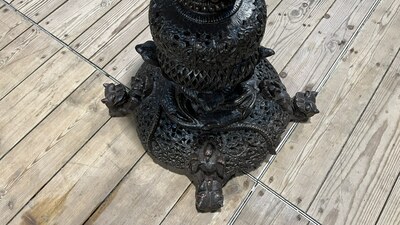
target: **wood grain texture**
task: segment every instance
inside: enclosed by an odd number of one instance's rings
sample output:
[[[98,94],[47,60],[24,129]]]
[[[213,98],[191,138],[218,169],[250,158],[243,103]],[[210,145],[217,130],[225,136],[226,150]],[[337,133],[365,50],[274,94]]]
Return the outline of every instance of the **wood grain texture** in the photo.
[[[398,55],[383,80],[356,126],[329,173],[311,206],[308,213],[325,225],[333,224],[375,224],[389,194],[400,172],[400,55]],[[400,9],[393,8],[391,13],[395,14],[398,22],[396,25],[400,25]],[[396,43],[400,52],[400,41],[391,41]]]
[[[378,0],[351,1],[345,0],[337,0],[323,17],[321,21],[291,60],[294,63],[289,63],[283,70],[281,74],[285,76],[283,81],[288,87],[289,93],[293,93],[304,88],[311,89],[321,82],[325,74],[327,74],[351,38],[355,33],[370,9]]]
[[[400,224],[400,180],[398,177],[396,184],[395,184],[391,193],[383,210],[377,223],[377,225],[396,225]]]
[[[94,58],[93,61],[100,66],[106,65],[104,63],[109,61],[142,32],[148,25],[148,10],[149,0],[136,0],[134,1],[123,1],[115,7],[109,11],[106,15],[101,18],[73,42],[71,46],[87,58]]]
[[[16,143],[28,133],[55,108],[93,72],[94,68],[70,52],[63,49],[55,55],[4,98],[0,102],[0,138],[0,158],[4,156]]]
[[[223,188],[224,198],[224,204],[223,208],[219,211],[214,213],[198,213],[195,207],[195,188],[192,184],[188,191],[184,193],[184,194],[162,223],[164,225],[186,224],[207,225],[214,225],[225,224],[227,223],[242,200],[250,190],[253,187],[254,183],[249,177],[245,176],[241,176],[233,179],[227,183],[227,185]]]
[[[302,225],[308,224],[309,221],[285,204],[282,201],[259,185],[253,195],[239,216],[234,224],[237,225],[290,225]]]
[[[45,62],[55,54],[58,50],[62,48],[62,45],[58,43],[40,30],[37,27],[33,26],[16,39],[6,47],[0,51],[0,99],[1,99],[27,77]]]
[[[288,1],[282,1],[280,5],[275,10],[268,19],[263,41],[262,40],[261,45],[274,49],[276,55],[270,58],[272,63],[279,73],[282,69],[297,51],[305,40],[318,24],[323,16],[335,1],[336,0],[290,0]]]
[[[344,46],[339,39],[348,38],[355,34],[357,26],[362,26],[362,20],[376,0],[356,1],[337,0],[328,2],[312,1],[305,3],[287,1],[285,6],[281,4],[269,19],[265,36],[263,42],[266,46],[274,48],[277,54],[269,59],[278,71],[284,70],[279,74],[289,93],[292,97],[296,92],[303,90],[309,90],[316,86],[324,77],[342,51]],[[258,177],[265,163],[261,167],[250,173]],[[296,73],[289,73],[287,68],[295,68]],[[350,20],[353,27],[347,25]],[[307,68],[312,68],[312,71],[307,71]],[[325,7],[330,4],[329,10]],[[325,46],[331,46],[328,50]]]
[[[131,77],[136,75],[136,73],[140,67],[144,62],[140,55],[136,52],[135,47],[137,45],[145,42],[151,39],[150,29],[147,29],[143,32],[135,39],[119,54],[105,67],[105,71],[110,74],[119,81],[125,85],[130,86]]]
[[[0,161],[0,202],[0,223],[4,224],[12,218],[58,171],[93,135],[109,118],[107,110],[100,101],[102,94],[102,83],[108,81],[106,77],[98,73],[94,73],[71,95],[31,132],[8,154]],[[58,204],[62,204],[63,199],[53,198],[42,204],[56,210]],[[46,221],[45,217],[34,218],[38,214],[32,213],[32,218],[39,221]],[[84,72],[84,68],[77,66],[75,68]],[[73,78],[72,74],[65,73],[71,78]],[[58,85],[52,85],[55,89]],[[38,103],[37,108],[41,109]],[[59,86],[58,90],[63,90]],[[81,72],[79,75],[84,76]]]
[[[19,11],[31,19],[35,22],[38,23],[67,1],[68,0],[26,0],[20,1],[22,0],[17,0],[12,2],[12,5]]]
[[[29,203],[15,218],[10,224],[29,224],[29,221],[35,221],[39,224],[83,224],[91,214],[121,180],[144,153],[144,152],[136,133],[131,118],[113,118],[94,135],[90,140],[39,193]],[[106,116],[105,107],[99,105],[102,109],[99,113]],[[93,96],[93,98],[100,99],[100,96]],[[96,85],[102,86],[97,81]]]
[[[31,24],[11,8],[3,3],[0,3],[0,49],[4,48],[4,47],[21,34],[31,26]]]
[[[40,25],[57,37],[63,41],[68,44],[76,38],[96,21],[109,11],[112,8],[117,4],[121,2],[121,0],[93,0],[89,1],[75,0],[69,0],[55,11],[43,20]]]
[[[148,225],[155,224],[159,224],[191,182],[184,176],[173,173],[154,163],[147,154],[133,169],[124,179],[93,215],[86,224],[144,224]]]
[[[339,154],[348,137],[375,91],[396,53],[399,46],[399,42],[393,41],[397,35],[397,28],[400,24],[398,13],[399,1],[383,1],[358,36],[355,42],[319,95],[317,102],[322,113],[313,117],[310,124],[300,124],[262,180],[268,185],[304,210],[307,210],[316,195],[326,176]]]

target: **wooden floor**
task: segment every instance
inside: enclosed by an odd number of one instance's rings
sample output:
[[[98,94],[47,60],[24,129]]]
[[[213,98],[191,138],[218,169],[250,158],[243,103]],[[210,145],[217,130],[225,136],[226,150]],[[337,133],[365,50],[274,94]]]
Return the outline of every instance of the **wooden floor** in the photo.
[[[198,214],[194,206],[194,188],[187,178],[167,171],[156,164],[144,152],[129,118],[110,119],[106,107],[100,102],[103,94],[102,83],[118,80],[126,85],[143,61],[134,50],[135,45],[151,39],[148,24],[148,0],[0,0],[0,224],[167,224],[336,224],[367,224],[396,225],[400,223],[400,0],[268,0],[269,20],[263,45],[274,49],[278,53],[271,59],[292,96],[298,90],[311,89],[320,91],[317,102],[321,112],[308,123],[292,125],[279,148],[279,154],[250,174],[235,178],[224,188],[225,204],[221,211],[213,214]]]

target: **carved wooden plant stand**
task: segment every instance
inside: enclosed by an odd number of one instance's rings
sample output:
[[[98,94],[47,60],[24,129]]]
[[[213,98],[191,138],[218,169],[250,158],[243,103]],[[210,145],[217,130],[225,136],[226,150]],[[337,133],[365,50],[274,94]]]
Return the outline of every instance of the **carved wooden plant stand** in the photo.
[[[185,174],[192,180],[196,187],[196,206],[199,211],[215,211],[223,206],[222,188],[234,175],[257,168],[269,154],[274,154],[283,132],[290,121],[303,122],[318,112],[315,104],[316,92],[297,93],[294,98],[290,98],[277,73],[267,59],[275,51],[259,46],[265,30],[267,16],[265,0],[151,0],[149,14],[151,31],[154,41],[149,41],[135,48],[145,61],[136,75],[132,79],[131,89],[127,91],[123,85],[105,84],[105,99],[101,100],[108,106],[111,117],[131,115],[136,116],[138,133],[144,147],[156,162]]]

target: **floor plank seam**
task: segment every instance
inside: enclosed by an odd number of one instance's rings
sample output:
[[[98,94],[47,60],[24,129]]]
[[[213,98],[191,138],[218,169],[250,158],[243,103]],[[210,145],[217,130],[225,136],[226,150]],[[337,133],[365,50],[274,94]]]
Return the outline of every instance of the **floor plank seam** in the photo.
[[[279,200],[292,209],[305,218],[310,222],[315,225],[321,225],[321,223],[315,219],[310,215],[306,213],[306,212],[302,210],[294,204],[275,191],[270,187],[263,182],[261,180],[258,184],[270,193],[276,197],[280,199]]]
[[[374,224],[376,225],[379,221],[390,198],[394,190],[394,187],[395,189],[397,183],[400,182],[400,173],[399,173],[394,184],[391,189],[380,212]]]
[[[192,184],[191,182],[186,188],[182,194],[178,199],[168,211],[166,215],[164,217],[159,224],[160,225],[162,225],[167,217],[169,216],[171,212],[175,207],[181,200],[182,198],[183,200],[184,195],[189,191],[190,187]]]
[[[128,46],[132,43],[142,34],[149,28],[149,25],[148,25],[143,29],[135,36],[125,45],[122,47],[120,51],[116,52],[116,54],[109,60],[110,62],[116,58],[119,54],[125,50],[127,46]],[[101,47],[100,49],[99,49],[93,53],[90,57],[92,57],[99,53],[102,49]],[[149,5],[144,9],[143,8],[142,12],[146,10],[149,10]],[[75,40],[70,43],[72,43],[77,39],[80,37],[78,36]],[[83,31],[82,34],[84,33]],[[90,61],[90,58],[89,59]]]
[[[53,112],[57,110],[62,103],[72,95],[76,92],[74,91],[78,89],[92,76],[97,72],[95,71],[93,72],[77,86],[75,90],[68,94],[58,105],[48,112],[49,113],[45,116],[35,125],[19,140],[6,152],[4,154],[1,158],[0,156],[0,161],[4,158],[22,141],[34,130],[44,122]]]
[[[345,55],[357,36],[367,20],[369,19],[374,11],[381,1],[382,0],[376,0],[367,13],[362,19],[360,24],[350,38],[346,43],[342,50],[319,84],[317,85],[316,90],[317,92],[321,91],[321,90],[336,69],[340,61]],[[281,150],[283,146],[294,131],[297,126],[297,123],[294,123],[290,128],[287,134],[285,135],[280,144],[277,148],[277,154]],[[265,174],[276,158],[274,154],[265,166],[259,176],[257,177],[255,186],[262,182],[260,180]],[[231,219],[228,224],[230,225],[234,223],[240,214],[243,209],[242,204],[247,204],[248,200],[244,199],[236,210],[237,211]],[[332,7],[333,3],[327,11]],[[250,173],[246,175],[252,176]],[[314,31],[317,26],[316,24]],[[288,63],[289,64],[291,59],[290,59]],[[302,45],[306,42],[304,41]],[[315,220],[315,222],[320,223]],[[278,194],[278,196],[282,196]],[[291,203],[290,201],[287,202]]]
[[[264,176],[268,169],[272,164],[276,157],[276,155],[273,155],[266,164],[261,172],[258,176],[259,177],[255,177],[249,173],[245,172],[246,175],[252,179],[255,183],[253,187],[239,205],[230,219],[228,223],[228,225],[233,225],[245,207],[252,196],[259,183],[263,181],[259,180]],[[299,123],[295,123],[291,125],[289,129],[278,146],[276,151],[277,155],[288,139],[294,131],[298,124]]]
[[[58,6],[53,9],[55,10],[53,10],[44,17],[41,19],[37,21],[39,22],[35,23],[37,22],[33,22],[36,24],[39,24],[40,23],[53,13],[63,6],[63,5],[69,1],[70,0],[65,0],[63,3]],[[13,1],[9,3],[11,4],[9,5],[11,5],[12,2],[15,2]],[[21,13],[23,14],[22,11]]]
[[[293,53],[291,57],[286,64],[282,69],[283,72],[287,67],[289,64],[298,53],[300,50],[304,45],[305,41],[303,41],[297,50]],[[324,18],[322,17],[310,32],[304,40],[308,40],[308,39],[314,32],[320,24]],[[335,0],[328,8],[325,13],[326,14],[334,6],[335,2]]]
[[[42,31],[48,35],[74,54],[84,61],[109,78],[114,82],[118,84],[120,84],[120,82],[102,68],[97,65],[74,49],[66,43],[60,39],[43,27],[21,12],[12,5],[8,3],[3,0],[1,0],[21,16],[25,19],[34,24]]]
[[[342,50],[335,61],[331,66],[324,77],[318,85],[316,89],[317,92],[319,92],[329,79],[333,73],[336,69],[340,61],[345,55],[350,47],[353,43],[356,37],[364,26],[366,22],[371,16],[381,1],[382,0],[376,0],[361,21],[359,26],[357,27],[355,32],[354,32],[350,38],[346,43]]]
[[[4,99],[7,96],[13,91],[22,83],[38,70],[54,56],[62,50],[62,48],[58,49],[60,50],[55,51],[55,53],[49,56],[48,59],[47,59],[35,69],[30,73],[23,79],[5,94],[4,95],[4,96],[0,98],[0,101]],[[34,24],[33,26],[35,26]]]
[[[2,47],[0,48],[0,52],[1,51],[10,45],[13,41],[17,39],[21,36],[27,31],[33,27],[34,25],[33,23],[32,25],[28,27],[28,28],[24,30],[13,39],[13,40],[6,44]]]
[[[136,166],[144,157],[147,153],[148,152],[144,152],[132,166],[126,173],[127,174],[123,175],[120,181],[116,183],[116,184],[103,200],[104,201],[99,202],[99,204],[95,207],[94,208],[90,215],[88,217],[83,224],[87,224],[90,219],[107,200],[109,196],[113,194],[113,193],[126,178]]]
[[[376,0],[361,21],[360,25],[356,28],[356,30],[348,41],[343,49],[338,56],[338,57],[329,69],[327,73],[318,85],[316,89],[317,92],[321,91],[324,86],[331,77],[334,72],[336,69],[341,59],[344,57],[348,50],[351,46],[359,33],[364,26],[367,21],[372,15],[375,10],[378,6],[381,1],[382,0]],[[320,189],[321,189],[324,182],[322,182],[315,195],[313,198],[312,202],[314,201]],[[343,148],[346,144],[349,138],[353,132],[355,128],[354,126],[347,139],[342,147]],[[334,165],[332,165],[324,179],[325,180],[330,172],[333,166]],[[307,211],[311,208],[311,204],[307,207]],[[364,111],[358,119],[356,123],[357,124],[361,117]],[[337,157],[335,160],[335,162],[340,155],[339,153]],[[382,79],[380,82],[383,82],[383,77]],[[395,57],[392,62],[393,63]]]
[[[294,204],[288,200],[280,194],[267,185],[261,180],[249,173],[245,174],[251,178],[257,185],[263,188],[271,194],[278,198],[278,199],[286,205],[288,206],[299,214],[301,215],[312,223],[316,225],[321,225],[321,223],[319,222],[310,215],[305,212],[298,207]]]
[[[250,200],[253,195],[255,192],[258,186],[257,187],[258,183],[256,181],[253,186],[246,195],[243,199],[240,204],[236,209],[231,217],[228,222],[227,225],[233,225],[236,221],[237,219],[240,215],[244,208]]]
[[[366,111],[366,110],[370,105],[372,100],[383,81],[389,71],[395,60],[399,55],[400,53],[400,47],[397,52],[388,66],[388,68],[385,73],[382,77],[373,93],[368,101],[359,117],[358,117],[354,127],[350,131],[346,140],[343,144],[340,151],[337,156],[327,173],[321,184],[318,188],[315,195],[312,200],[309,206],[307,207],[307,211],[309,210],[312,204],[311,203],[314,202],[323,185],[328,177],[333,168],[336,161],[337,161],[341,154],[345,146],[346,146],[356,127],[359,122],[364,115]]]
[[[74,158],[80,151],[96,134],[110,121],[111,117],[107,120],[107,121],[96,130],[83,144],[69,159],[65,162],[63,166],[56,171],[50,178],[24,205],[16,214],[9,220],[7,224],[8,224],[15,219],[15,217],[19,215],[19,214],[35,197],[46,187],[48,183],[50,183],[57,174]],[[72,95],[75,91],[70,94]],[[27,136],[29,134],[28,132]],[[49,115],[51,114],[50,112]]]

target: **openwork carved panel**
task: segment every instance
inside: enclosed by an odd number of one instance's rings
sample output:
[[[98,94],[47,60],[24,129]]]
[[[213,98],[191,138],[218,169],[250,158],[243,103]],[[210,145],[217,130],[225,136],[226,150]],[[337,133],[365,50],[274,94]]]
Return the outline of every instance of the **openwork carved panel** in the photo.
[[[109,109],[111,116],[124,116],[131,115],[136,117],[138,134],[143,145],[156,162],[178,173],[186,174],[196,186],[196,206],[199,211],[209,212],[219,210],[223,205],[222,187],[235,175],[256,169],[270,154],[274,154],[283,132],[290,121],[304,122],[319,111],[315,104],[317,92],[298,93],[291,99],[277,73],[266,57],[275,54],[273,50],[260,46],[266,23],[266,6],[264,0],[152,0],[150,4],[150,25],[154,41],[149,41],[135,47],[145,62],[132,80],[131,88],[128,92],[123,85],[105,84],[105,103]]]

